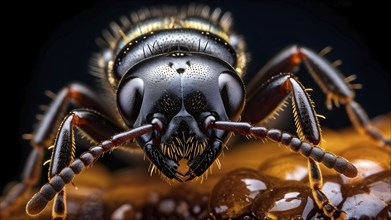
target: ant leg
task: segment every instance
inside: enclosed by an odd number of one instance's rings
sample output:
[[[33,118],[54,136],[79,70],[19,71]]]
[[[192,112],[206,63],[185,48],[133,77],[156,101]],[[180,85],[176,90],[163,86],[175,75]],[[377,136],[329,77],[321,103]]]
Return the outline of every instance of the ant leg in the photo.
[[[26,207],[26,211],[31,215],[36,215],[40,213],[46,206],[48,202],[52,200],[56,195],[64,189],[65,185],[71,182],[75,176],[79,174],[86,168],[93,164],[94,161],[105,153],[110,151],[117,147],[127,143],[135,138],[139,137],[142,135],[152,132],[154,128],[154,124],[147,124],[140,127],[125,131],[112,136],[108,139],[101,142],[97,145],[92,147],[87,151],[82,154],[76,159],[68,165],[66,166],[51,178],[48,183],[42,186],[38,192],[31,198]]]
[[[286,48],[279,53],[268,62],[255,76],[246,88],[248,92],[248,97],[251,97],[258,93],[261,84],[271,77],[279,74],[282,72],[289,72],[297,66],[303,63],[305,64],[306,68],[314,80],[326,95],[326,105],[330,110],[332,107],[332,100],[338,107],[340,103],[345,105],[347,113],[354,127],[361,133],[363,133],[372,138],[379,141],[384,145],[391,146],[391,140],[385,137],[374,127],[370,125],[369,119],[365,111],[354,99],[355,94],[353,89],[360,88],[360,85],[356,84],[350,84],[349,82],[353,80],[353,77],[349,77],[345,78],[341,72],[326,59],[312,50],[301,46],[293,45]]]
[[[32,139],[30,143],[33,148],[29,154],[27,161],[23,169],[23,173],[20,182],[15,185],[7,192],[5,194],[0,203],[0,217],[4,218],[10,215],[14,209],[18,206],[23,198],[28,195],[31,190],[37,183],[40,179],[45,149],[52,145],[54,141],[55,133],[60,125],[61,121],[70,105],[81,106],[105,112],[104,107],[99,103],[102,103],[92,90],[84,85],[79,83],[72,83],[61,90],[50,104],[46,113],[34,131],[33,135],[28,139]]]
[[[0,219],[5,218],[9,216],[30,193],[33,187],[39,180],[42,170],[42,166],[44,155],[44,149],[40,147],[34,147],[30,153],[29,153],[27,161],[24,165],[23,170],[21,177],[21,181],[15,184],[10,190],[5,192],[5,195],[1,198],[0,207]]]
[[[275,112],[279,110],[281,105],[283,105],[288,97],[292,94],[292,100],[293,110],[295,117],[295,122],[299,137],[314,144],[319,144],[321,139],[321,134],[316,112],[315,112],[313,103],[305,89],[295,78],[292,74],[280,74],[273,77],[268,81],[262,85],[258,92],[248,99],[247,103],[243,112],[242,121],[253,123],[257,123],[271,116]]]
[[[293,93],[292,97],[293,109],[295,117],[297,132],[300,138],[309,142],[315,145],[320,144],[321,136],[320,128],[312,101],[302,85],[291,75],[287,74],[280,74],[280,75],[273,77],[260,88],[258,94],[253,95],[249,102],[249,106],[244,113],[244,119],[246,122],[246,118],[250,122],[257,122],[272,112],[285,100],[287,96]],[[326,195],[322,192],[321,188],[323,184],[321,171],[317,162],[310,158],[308,160],[309,179],[311,189],[317,205],[327,216],[335,218],[344,218],[345,214],[344,212],[339,210],[334,206],[330,202]],[[263,112],[259,113],[260,109],[264,109]],[[258,112],[260,116],[256,113]]]
[[[370,124],[370,120],[364,109],[360,106],[360,104],[354,101],[350,101],[350,102],[345,104],[345,107],[348,114],[352,123],[356,130],[360,131],[359,132],[368,136],[375,140],[380,140],[381,144],[385,146],[391,146],[391,139],[384,138],[384,136],[374,127]]]
[[[299,138],[305,140],[315,145],[319,144],[321,140],[320,126],[317,117],[312,101],[304,88],[292,75],[286,74],[281,74],[273,77],[262,86],[258,91],[258,93],[249,98],[249,107],[244,110],[244,121],[256,122],[261,120],[270,114],[292,93],[293,110],[295,115],[295,122]],[[321,171],[315,159],[309,158],[308,163],[310,186],[317,205],[328,216],[336,219],[341,218],[343,219],[346,214],[332,205],[326,195],[322,192],[321,188],[323,184]],[[259,109],[263,109],[263,112],[259,113]]]
[[[323,181],[321,171],[318,163],[311,158],[309,158],[308,161],[309,179],[310,185],[314,199],[317,205],[323,212],[327,216],[333,219],[346,219],[346,213],[343,211],[336,208],[330,201],[321,189],[323,184]]]
[[[352,79],[344,77],[340,71],[332,65],[329,61],[308,48],[302,47],[298,47],[298,57],[302,57],[304,63],[311,75],[323,91],[327,96],[326,104],[330,110],[332,107],[332,99],[337,107],[340,103],[344,105],[351,121],[353,125],[359,132],[368,136],[375,140],[379,141],[384,145],[391,146],[391,139],[386,138],[374,127],[370,125],[370,121],[364,109],[356,102],[354,100],[355,95],[353,89],[362,87],[361,85],[355,84],[348,84]]]
[[[76,127],[86,136],[95,143],[108,138],[112,135],[118,133],[123,130],[113,122],[97,112],[85,109],[77,109],[69,113],[62,122],[55,140],[54,147],[50,161],[49,174],[49,180],[50,180],[73,161],[76,147],[74,143],[74,129]],[[52,213],[52,217],[58,219],[66,217],[66,201],[65,188],[57,194],[54,202]]]

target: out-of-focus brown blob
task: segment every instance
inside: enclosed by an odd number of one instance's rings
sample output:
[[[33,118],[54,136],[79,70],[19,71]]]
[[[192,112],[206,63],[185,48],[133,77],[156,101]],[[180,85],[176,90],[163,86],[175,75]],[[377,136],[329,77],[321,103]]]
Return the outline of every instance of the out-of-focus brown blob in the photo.
[[[262,219],[268,219],[266,218],[275,219],[279,218],[290,219],[306,219],[314,216],[319,211],[316,206],[311,196],[311,189],[307,186],[297,181],[284,181],[280,185],[261,194],[257,197],[252,205],[252,212],[257,218]]]
[[[299,181],[308,178],[308,171],[307,160],[300,155],[293,153],[288,152],[278,155],[267,160],[258,167],[261,173],[277,177],[281,179],[292,180],[297,180]]]
[[[354,164],[358,169],[358,173],[357,177],[353,178],[349,178],[343,177],[344,183],[352,183],[361,181],[365,178],[371,175],[387,170],[391,170],[391,153],[390,149],[384,147],[380,147],[375,143],[369,142],[371,141],[367,141],[361,144],[353,145],[340,153],[340,155],[346,158]]]
[[[343,197],[344,199],[342,203],[341,208],[347,212],[347,217],[354,219],[387,219],[391,212],[390,206],[391,204],[391,170],[387,170],[382,172],[372,175],[366,178],[362,182],[358,182],[352,185],[348,184],[343,186],[342,191]]]
[[[211,193],[209,205],[209,208],[213,216],[218,219],[227,218],[233,218],[238,217],[249,211],[254,200],[259,194],[268,189],[271,189],[275,178],[262,175],[255,170],[247,169],[238,169],[222,177],[218,183],[214,187]]]
[[[206,219],[209,215],[207,207],[208,201],[208,195],[193,190],[186,187],[178,187],[180,188],[173,189],[166,195],[160,195],[156,193],[150,193],[145,203],[140,205],[135,205],[128,202],[128,203],[121,204],[111,212],[110,219],[117,220],[133,219],[137,220],[148,219],[191,219],[198,220]]]

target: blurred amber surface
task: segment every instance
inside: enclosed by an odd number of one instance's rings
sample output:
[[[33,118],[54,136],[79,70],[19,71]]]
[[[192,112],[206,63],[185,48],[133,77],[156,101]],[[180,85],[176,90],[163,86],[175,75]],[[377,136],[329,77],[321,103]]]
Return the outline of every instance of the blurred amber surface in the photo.
[[[273,178],[259,174],[256,170],[246,169],[238,169],[223,176],[215,186],[214,186],[210,196],[209,208],[213,216],[218,219],[225,218],[233,218],[241,216],[243,213],[250,212],[252,204],[257,196],[267,190],[273,188]]]
[[[304,219],[308,218],[319,219],[327,219],[315,205],[308,182],[307,160],[283,146],[270,141],[263,143],[259,141],[248,141],[229,147],[219,159],[222,165],[221,169],[214,168],[207,180],[198,180],[187,183],[165,182],[155,175],[150,176],[145,162],[140,168],[126,168],[112,172],[98,163],[75,178],[76,189],[71,185],[67,186],[68,204],[68,219],[205,219]],[[391,219],[391,149],[379,146],[379,144],[350,128],[334,131],[324,128],[322,147],[329,151],[347,158],[359,168],[359,175],[351,180],[321,165],[324,180],[323,189],[332,203],[346,212],[349,219]],[[51,202],[40,216],[27,217],[24,211],[27,198],[8,219],[50,219]],[[387,137],[391,138],[391,114],[374,119],[373,123]]]

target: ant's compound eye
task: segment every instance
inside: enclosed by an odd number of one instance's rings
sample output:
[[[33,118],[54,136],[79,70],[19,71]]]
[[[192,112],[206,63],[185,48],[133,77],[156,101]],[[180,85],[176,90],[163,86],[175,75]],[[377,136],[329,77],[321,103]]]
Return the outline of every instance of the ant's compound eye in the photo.
[[[239,119],[239,116],[244,106],[244,102],[245,94],[244,87],[240,79],[239,79],[233,74],[231,74],[227,72],[220,74],[219,78],[219,82],[220,94],[221,94],[224,105],[225,110],[228,116],[231,120],[235,120],[235,121]]]
[[[141,106],[143,100],[144,88],[144,83],[142,79],[138,78],[130,78],[120,83],[117,93],[117,101],[120,112],[123,118],[128,125],[133,125],[139,114]]]

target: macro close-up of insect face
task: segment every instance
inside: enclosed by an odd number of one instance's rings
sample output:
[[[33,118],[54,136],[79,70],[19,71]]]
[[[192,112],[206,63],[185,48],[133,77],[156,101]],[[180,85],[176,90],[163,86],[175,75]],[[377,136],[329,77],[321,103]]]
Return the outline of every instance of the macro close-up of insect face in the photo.
[[[270,140],[285,147],[304,161],[306,181],[299,187],[291,183],[287,189],[300,189],[313,204],[312,211],[302,211],[301,218],[339,219],[354,218],[357,213],[346,207],[348,199],[336,202],[336,196],[324,187],[323,170],[344,182],[341,187],[362,176],[360,163],[324,143],[319,118],[326,118],[317,112],[318,107],[310,96],[310,91],[323,94],[328,111],[341,106],[357,135],[375,145],[374,149],[384,151],[380,156],[389,153],[391,142],[389,135],[372,124],[365,109],[355,98],[355,90],[361,88],[361,84],[352,82],[357,77],[344,75],[337,66],[339,62],[331,62],[324,56],[331,50],[328,46],[319,52],[299,42],[285,45],[265,62],[253,74],[249,62],[257,62],[257,57],[250,56],[245,36],[236,31],[233,16],[241,17],[218,7],[196,4],[140,7],[110,23],[95,41],[101,50],[91,55],[89,71],[100,82],[92,85],[74,79],[55,92],[46,93],[53,99],[44,109],[44,113],[31,134],[24,135],[30,142],[32,149],[28,154],[20,181],[5,191],[1,201],[0,217],[10,217],[24,206],[28,216],[41,216],[48,208],[52,219],[76,219],[76,207],[83,191],[82,186],[77,197],[67,184],[71,183],[77,187],[77,179],[99,162],[105,153],[114,152],[139,153],[150,165],[147,174],[159,176],[175,188],[177,183],[206,182],[214,164],[223,170],[226,163],[220,162],[223,157],[231,153],[223,150],[245,141],[241,136],[257,140]],[[206,215],[198,218],[179,217],[187,219],[218,219],[222,218],[269,219],[285,218],[283,214],[276,214],[272,211],[263,212],[258,197],[262,196],[261,190],[256,190],[258,196],[249,195],[246,200],[253,202],[241,213],[235,205],[217,206],[226,200],[226,194],[218,194],[225,179],[241,174],[231,174],[218,180],[210,180],[215,186],[208,198]],[[293,130],[286,131],[283,123],[270,123],[287,104],[291,106]],[[132,219],[137,217],[116,217],[122,204],[104,199],[102,210],[110,209],[111,219]],[[276,193],[287,183],[279,184],[276,176],[264,180],[268,188]],[[309,75],[317,88],[311,89],[299,79],[298,72]],[[43,163],[48,164],[48,181],[41,184],[42,168]],[[382,205],[377,216],[391,215]],[[387,194],[382,201],[388,208],[391,200]],[[260,163],[265,155],[253,154]],[[389,190],[390,186],[386,176],[383,182]],[[137,219],[150,219],[139,213]],[[170,209],[165,206],[159,212],[164,213]],[[156,179],[147,176],[144,180],[148,182]],[[47,148],[51,153],[51,157],[47,158]],[[390,168],[385,165],[379,172]],[[288,160],[280,165],[292,163]],[[168,185],[161,180],[160,185]],[[261,172],[253,175],[265,175]],[[103,195],[108,190],[101,190]],[[277,149],[282,152],[287,149]]]

